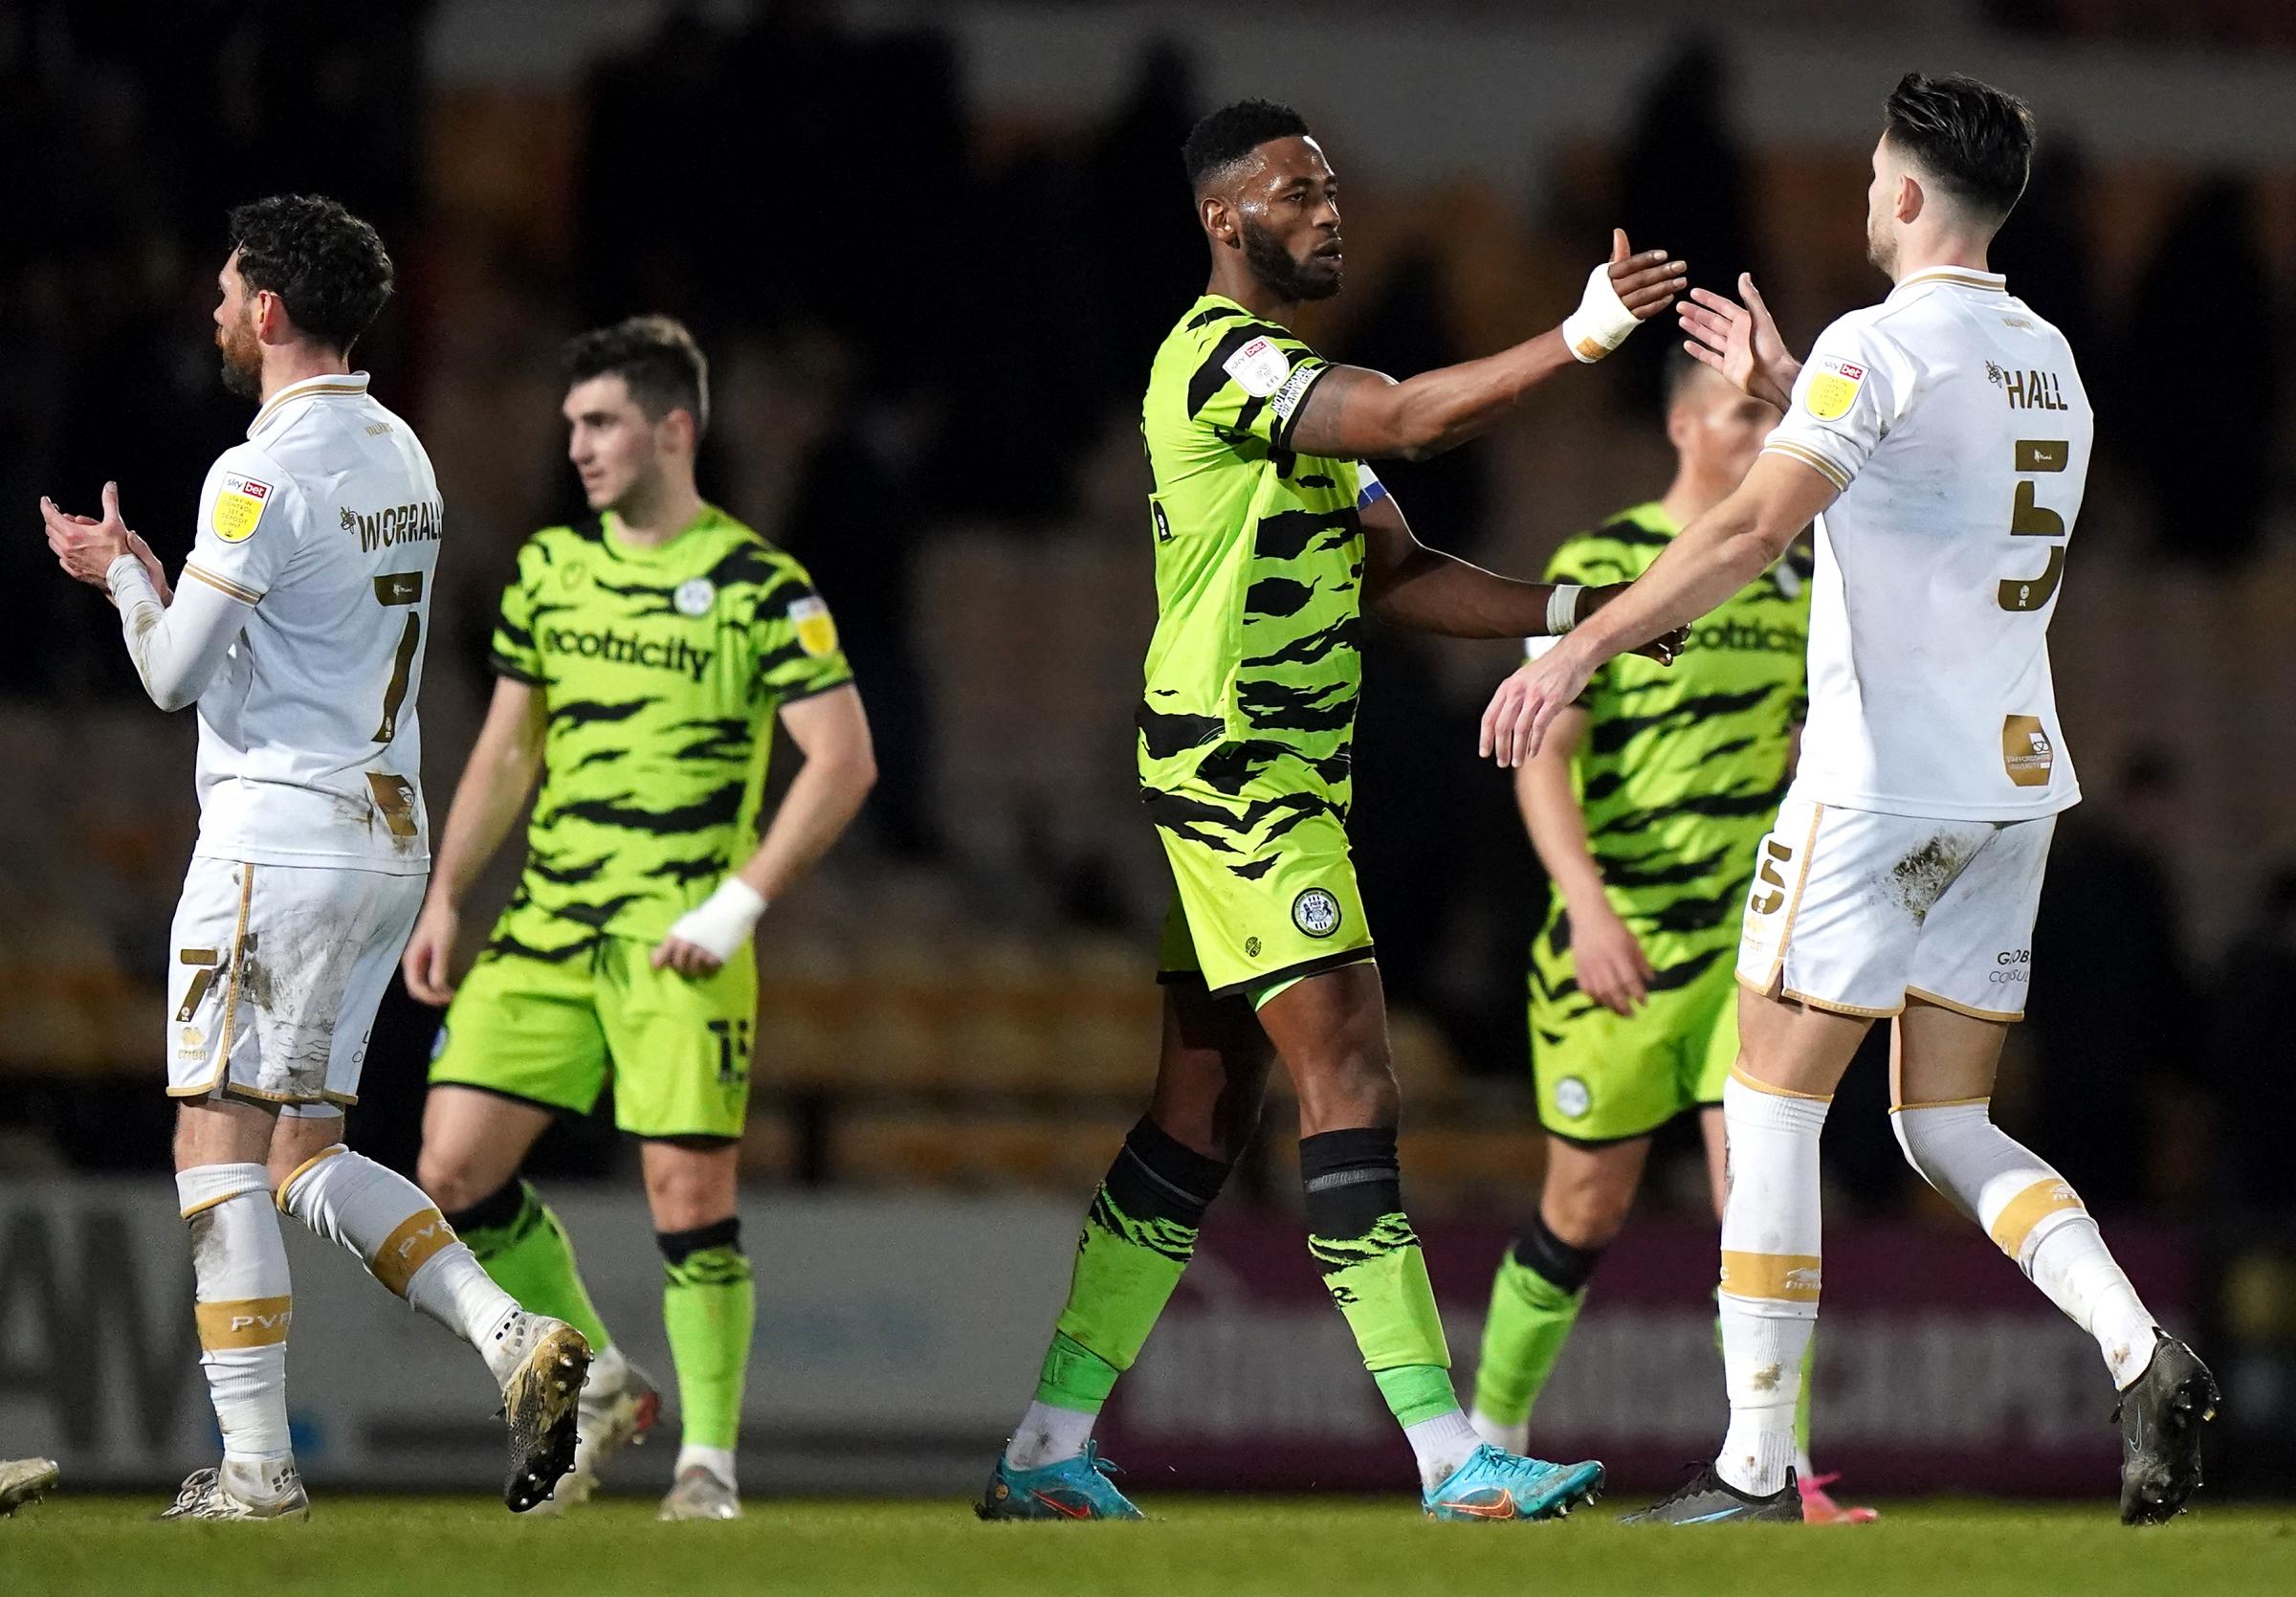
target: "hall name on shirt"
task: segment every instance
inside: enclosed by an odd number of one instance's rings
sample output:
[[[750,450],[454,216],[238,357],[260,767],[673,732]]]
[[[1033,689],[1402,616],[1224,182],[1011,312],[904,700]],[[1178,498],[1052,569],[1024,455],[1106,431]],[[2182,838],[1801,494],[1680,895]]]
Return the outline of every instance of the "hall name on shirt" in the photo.
[[[2057,374],[2042,369],[2006,370],[1988,361],[1986,367],[1988,379],[2002,389],[2010,408],[2062,411],[2069,409],[2062,397],[2061,382]]]
[[[341,526],[344,531],[358,530],[363,553],[407,543],[440,540],[443,521],[443,502],[432,500],[403,504],[366,515],[345,506],[341,513]]]

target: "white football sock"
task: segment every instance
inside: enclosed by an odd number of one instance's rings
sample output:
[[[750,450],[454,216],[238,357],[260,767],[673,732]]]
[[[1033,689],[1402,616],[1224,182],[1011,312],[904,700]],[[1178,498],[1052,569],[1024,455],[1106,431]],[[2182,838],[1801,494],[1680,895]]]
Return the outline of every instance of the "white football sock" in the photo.
[[[1415,1454],[1424,1491],[1433,1491],[1473,1454],[1484,1442],[1460,1409],[1454,1408],[1449,1412],[1403,1427],[1403,1432]]]
[[[1476,1434],[1484,1441],[1519,1455],[1527,1453],[1529,1427],[1528,1419],[1514,1423],[1496,1420],[1476,1408],[1471,1414],[1469,1422]]]
[[[2116,1386],[2124,1388],[2140,1375],[2152,1354],[2154,1322],[2112,1256],[2074,1189],[2051,1166],[1998,1129],[1990,1119],[1988,1103],[1981,1102],[1901,1107],[1892,1113],[1894,1129],[1910,1163],[1933,1188],[1984,1227],[1995,1241],[2060,1309],[2095,1338]]]
[[[1097,1415],[1031,1401],[1022,1422],[1009,1440],[1004,1456],[1007,1465],[1016,1470],[1033,1470],[1082,1454],[1091,1439]]]
[[[610,1344],[605,1348],[595,1351],[585,1390],[594,1395],[609,1397],[618,1393],[628,1378],[629,1367],[628,1360],[616,1344]]]
[[[731,1490],[738,1485],[735,1473],[735,1454],[732,1450],[686,1444],[681,1446],[673,1469],[673,1479],[691,1467],[697,1465],[707,1470],[721,1483]]]
[[[1722,1267],[1718,1305],[1731,1419],[1714,1469],[1729,1485],[1763,1497],[1782,1489],[1796,1453],[1795,1420],[1801,1368],[1815,1325],[1821,1279],[1819,1144],[1829,1101],[1751,1086],[1734,1072],[1725,1086],[1723,1102],[1728,1143],[1728,1193],[1721,1229]]]
[[[189,1227],[195,1275],[195,1314],[211,1401],[224,1442],[226,1462],[245,1465],[236,1477],[254,1483],[267,1479],[292,1458],[285,1395],[286,1345],[292,1310],[289,1267],[276,1216],[270,1204],[268,1172],[261,1163],[205,1164],[177,1173],[179,1208]]]
[[[399,1174],[338,1143],[300,1166],[279,1189],[278,1206],[320,1234],[357,1254],[381,1283],[427,1316],[461,1336],[496,1364],[500,1347],[496,1333],[520,1307],[490,1276],[422,1191]],[[497,1385],[508,1371],[495,1369]]]

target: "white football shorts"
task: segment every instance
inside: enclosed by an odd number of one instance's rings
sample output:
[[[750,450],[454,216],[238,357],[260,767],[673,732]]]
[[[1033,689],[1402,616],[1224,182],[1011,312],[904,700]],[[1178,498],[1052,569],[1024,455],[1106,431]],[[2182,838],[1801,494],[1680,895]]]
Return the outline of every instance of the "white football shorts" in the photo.
[[[283,1112],[331,1116],[355,1101],[369,1029],[420,908],[428,877],[342,868],[296,867],[197,856],[190,863],[172,926],[166,1048],[171,1098],[222,1096],[283,1106]]]
[[[1839,1013],[1878,1018],[1898,1014],[1911,996],[1987,1020],[2021,1020],[2031,973],[2031,937],[2056,817],[2009,822],[1943,820],[1843,809],[1789,797],[1759,852],[1744,920],[1736,974],[1745,986]]]

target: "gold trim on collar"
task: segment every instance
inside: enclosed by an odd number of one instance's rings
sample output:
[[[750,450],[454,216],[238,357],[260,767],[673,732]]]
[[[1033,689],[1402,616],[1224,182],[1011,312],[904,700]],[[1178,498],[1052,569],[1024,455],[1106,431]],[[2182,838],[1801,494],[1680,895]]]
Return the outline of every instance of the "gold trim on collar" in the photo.
[[[2006,294],[2005,277],[1997,274],[1976,274],[1966,270],[1941,267],[1930,269],[1914,274],[1899,282],[1896,286],[1902,288],[1928,281],[1944,281],[1994,292]]]
[[[263,405],[248,429],[251,437],[283,404],[291,399],[328,394],[366,393],[369,386],[364,381],[347,381],[348,374],[304,380],[280,390]]]

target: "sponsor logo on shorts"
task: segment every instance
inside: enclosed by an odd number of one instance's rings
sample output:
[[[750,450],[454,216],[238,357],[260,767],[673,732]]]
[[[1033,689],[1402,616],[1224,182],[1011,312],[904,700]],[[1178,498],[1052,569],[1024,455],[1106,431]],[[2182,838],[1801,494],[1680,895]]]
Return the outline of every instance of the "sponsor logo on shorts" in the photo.
[[[204,1056],[206,1049],[206,1033],[199,1027],[184,1027],[179,1035],[177,1050],[178,1056],[188,1059],[196,1059]]]
[[[1999,986],[2025,984],[2029,982],[2030,949],[2002,950],[1996,956],[1996,968],[1987,973],[1989,984]]]
[[[1591,1091],[1583,1078],[1575,1076],[1564,1077],[1557,1082],[1555,1092],[1555,1100],[1557,1111],[1567,1118],[1575,1120],[1582,1118],[1590,1111],[1592,1104]]]
[[[449,1046],[449,1029],[442,1022],[436,1033],[430,1057],[434,1062],[443,1056]]]
[[[708,613],[714,602],[716,591],[715,586],[707,577],[695,577],[679,584],[673,593],[673,604],[679,613],[692,617],[700,617]]]
[[[1338,900],[1331,892],[1319,887],[1310,887],[1296,895],[1292,907],[1292,917],[1297,929],[1311,938],[1323,939],[1332,936],[1338,928],[1343,918]]]
[[[1262,952],[1262,943],[1258,937],[1247,937],[1245,943],[1245,952],[1248,958],[1257,958]]]

